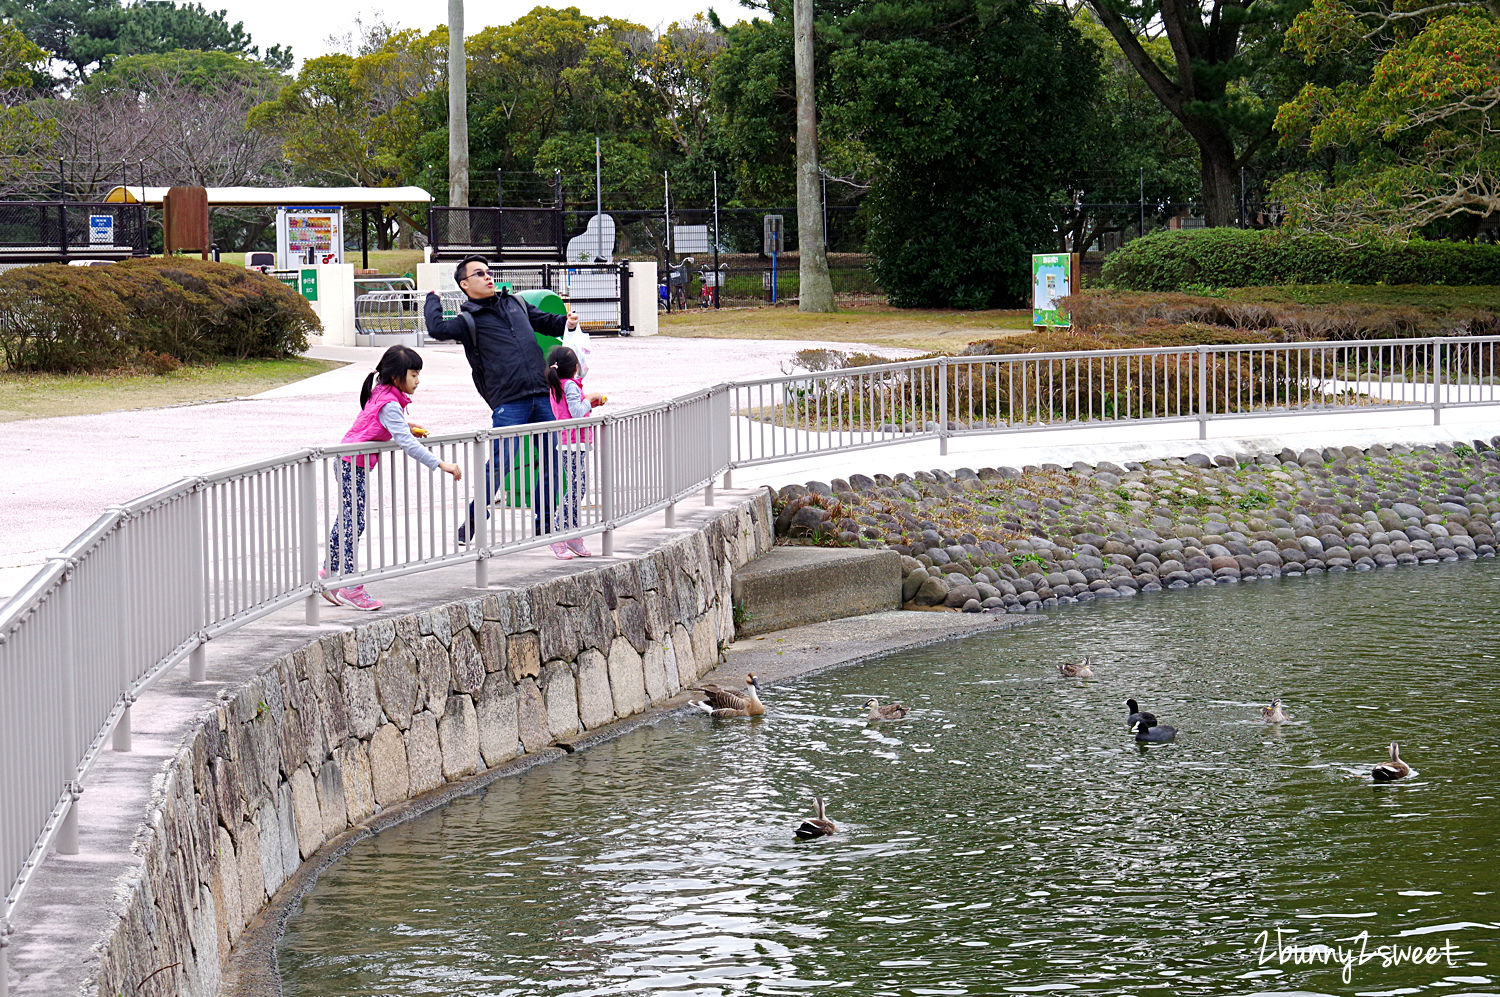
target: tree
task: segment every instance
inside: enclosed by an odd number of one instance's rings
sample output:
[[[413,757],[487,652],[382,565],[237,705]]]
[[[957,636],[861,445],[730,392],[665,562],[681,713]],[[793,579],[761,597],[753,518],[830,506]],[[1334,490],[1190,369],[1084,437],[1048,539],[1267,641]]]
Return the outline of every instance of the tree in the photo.
[[[241,22],[229,24],[226,10],[208,11],[199,3],[176,4],[175,0],[160,0],[123,5],[120,0],[0,0],[0,16],[11,19],[30,40],[49,52],[63,67],[68,83],[80,82],[96,69],[107,67],[116,57],[133,54],[162,53],[180,49],[218,51],[259,59],[259,49],[253,45]],[[273,68],[283,70],[291,67],[291,52],[275,45],[266,51],[264,61]]]
[[[987,307],[1023,301],[1029,286],[1030,254],[1054,241],[1051,204],[1071,165],[1089,154],[1081,142],[1089,108],[1099,90],[1097,52],[1080,37],[1061,7],[1035,7],[1020,0],[895,0],[855,7],[832,27],[841,40],[829,61],[836,101],[823,103],[830,132],[847,134],[873,157],[869,208],[872,267],[895,305]]]
[[[796,152],[799,266],[799,310],[809,312],[833,312],[835,308],[826,252],[821,199],[817,144],[818,139],[813,57],[813,0],[794,0],[794,55],[797,103],[796,124]]]
[[[24,190],[50,156],[50,148],[54,133],[51,122],[39,118],[30,104],[34,88],[42,82],[47,53],[30,42],[14,25],[0,19],[0,197]]]
[[[1293,226],[1355,239],[1404,238],[1423,230],[1443,229],[1473,238],[1480,221],[1500,212],[1500,26],[1500,4],[1455,0],[1418,7],[1392,7],[1363,0],[1318,0],[1293,23],[1288,41],[1310,64],[1337,57],[1351,48],[1371,50],[1378,57],[1368,73],[1335,86],[1309,84],[1279,110],[1276,126],[1284,145],[1305,145],[1313,154],[1325,156],[1325,169],[1290,174],[1276,186]]]
[[[1209,226],[1227,225],[1235,218],[1239,172],[1268,140],[1276,101],[1266,99],[1269,85],[1279,81],[1281,27],[1291,18],[1287,6],[1275,0],[1107,0],[1085,0],[1154,95],[1190,135],[1198,148],[1204,216]],[[1170,60],[1157,60],[1149,43],[1150,32],[1160,27],[1170,48]]]

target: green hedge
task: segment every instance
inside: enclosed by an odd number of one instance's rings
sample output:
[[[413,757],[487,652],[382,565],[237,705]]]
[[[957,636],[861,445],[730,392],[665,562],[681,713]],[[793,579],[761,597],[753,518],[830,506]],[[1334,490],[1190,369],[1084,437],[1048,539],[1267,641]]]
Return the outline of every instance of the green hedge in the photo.
[[[0,360],[11,370],[70,373],[102,372],[145,359],[151,368],[171,367],[169,358],[188,363],[206,363],[224,359],[271,358],[290,356],[307,348],[307,335],[320,327],[308,303],[278,280],[232,265],[175,257],[135,259],[98,267],[76,267],[54,264],[16,268],[0,275]]]
[[[1352,246],[1321,236],[1287,236],[1272,232],[1223,228],[1159,233],[1129,242],[1106,260],[1102,275],[1105,285],[1123,290],[1178,291],[1200,287],[1214,288],[1327,283],[1362,284],[1485,285],[1500,284],[1500,245],[1420,241],[1384,246]]]

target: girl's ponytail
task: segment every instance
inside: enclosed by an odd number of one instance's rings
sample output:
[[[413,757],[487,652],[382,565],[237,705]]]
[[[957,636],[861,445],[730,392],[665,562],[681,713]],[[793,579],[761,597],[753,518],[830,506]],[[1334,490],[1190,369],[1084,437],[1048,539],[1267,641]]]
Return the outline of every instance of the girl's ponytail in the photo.
[[[561,381],[576,377],[578,368],[577,356],[572,349],[564,346],[557,346],[550,351],[547,358],[546,378],[552,398],[560,402],[565,399]]]
[[[374,382],[378,372],[371,372],[364,380],[362,386],[360,396],[360,408],[362,409],[367,405],[372,394]]]

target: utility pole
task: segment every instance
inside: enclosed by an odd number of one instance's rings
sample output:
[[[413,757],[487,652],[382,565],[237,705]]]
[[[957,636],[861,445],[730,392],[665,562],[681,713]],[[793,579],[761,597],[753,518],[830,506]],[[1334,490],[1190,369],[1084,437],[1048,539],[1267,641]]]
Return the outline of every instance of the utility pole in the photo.
[[[793,0],[796,109],[796,173],[798,221],[799,279],[799,310],[806,312],[833,312],[835,308],[827,260],[825,235],[820,192],[821,179],[817,151],[817,126],[813,63],[813,0]]]
[[[464,35],[464,11],[463,0],[448,0],[449,50],[448,57],[449,100],[449,207],[469,207],[469,149],[467,119],[466,80],[466,53]]]

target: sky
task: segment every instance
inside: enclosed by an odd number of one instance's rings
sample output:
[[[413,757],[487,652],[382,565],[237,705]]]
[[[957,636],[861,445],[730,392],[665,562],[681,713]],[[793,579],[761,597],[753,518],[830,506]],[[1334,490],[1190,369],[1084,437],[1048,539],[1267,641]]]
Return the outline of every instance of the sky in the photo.
[[[353,0],[205,0],[204,5],[209,10],[225,9],[229,23],[240,22],[261,51],[274,44],[289,45],[298,61],[345,49],[343,44],[329,40],[351,33],[356,17],[368,24],[383,22],[399,27],[428,30],[447,22],[447,0],[428,0],[382,3]],[[551,0],[546,5],[561,8],[576,6],[586,15],[619,17],[656,29],[666,28],[674,21],[685,21],[712,6],[727,24],[742,20],[751,12],[734,0]],[[465,0],[465,34],[472,34],[488,26],[509,23],[538,5],[537,0]]]

